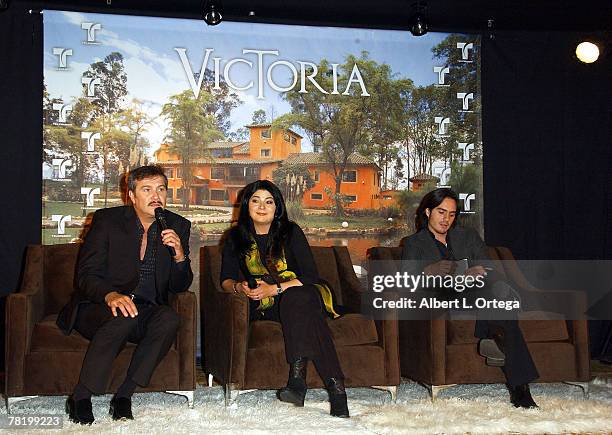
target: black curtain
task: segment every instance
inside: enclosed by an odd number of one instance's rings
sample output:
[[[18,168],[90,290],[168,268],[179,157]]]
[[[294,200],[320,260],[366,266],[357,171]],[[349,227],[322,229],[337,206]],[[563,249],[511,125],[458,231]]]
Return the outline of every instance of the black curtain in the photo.
[[[42,136],[42,16],[38,13],[29,13],[25,7],[11,7],[0,14],[0,170],[2,176],[2,193],[0,197],[0,272],[0,322],[5,327],[5,296],[17,289],[26,245],[40,243]],[[0,336],[0,350],[4,356],[4,332]],[[4,358],[0,358],[0,371],[4,371]]]
[[[43,84],[42,61],[42,15],[17,7],[11,7],[0,15],[0,93],[1,97],[0,116],[2,134],[0,140],[0,160],[3,185],[3,192],[0,196],[0,262],[2,269],[0,276],[0,294],[5,295],[15,290],[18,284],[24,251],[27,245],[40,243],[42,148],[42,96]]]
[[[483,37],[482,71],[485,217],[485,231],[488,244],[508,246],[521,259],[612,259],[612,86],[610,80],[612,65],[610,54],[588,66],[574,58],[575,47],[582,35],[568,33],[501,32],[493,38]]]

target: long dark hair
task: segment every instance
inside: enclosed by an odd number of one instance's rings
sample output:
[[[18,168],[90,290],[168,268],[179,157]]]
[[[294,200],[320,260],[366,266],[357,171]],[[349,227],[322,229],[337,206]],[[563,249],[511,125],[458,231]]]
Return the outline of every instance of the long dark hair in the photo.
[[[445,198],[450,198],[454,200],[457,206],[457,212],[451,227],[452,228],[457,224],[460,213],[459,197],[456,192],[449,188],[438,188],[426,194],[422,199],[415,213],[415,228],[417,232],[428,227],[428,218],[425,212],[426,209],[432,210],[440,205]]]
[[[252,220],[249,213],[249,202],[254,193],[258,190],[267,190],[272,196],[276,207],[274,217],[269,230],[266,251],[266,260],[270,257],[278,258],[282,253],[283,247],[288,235],[290,227],[292,223],[288,218],[286,207],[281,191],[275,184],[267,180],[258,180],[245,186],[239,195],[240,201],[238,220],[232,232],[232,236],[235,249],[239,256],[243,258],[251,247],[255,230]]]

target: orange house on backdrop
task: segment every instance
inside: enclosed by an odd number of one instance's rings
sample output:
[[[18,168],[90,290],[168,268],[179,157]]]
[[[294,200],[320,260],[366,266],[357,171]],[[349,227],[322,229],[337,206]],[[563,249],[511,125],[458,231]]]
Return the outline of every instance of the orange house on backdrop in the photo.
[[[340,189],[346,201],[346,206],[350,209],[376,209],[381,207],[380,184],[380,168],[371,160],[357,153],[349,155],[348,163],[343,173],[343,178]],[[312,152],[308,153],[291,154],[285,161],[286,164],[301,164],[306,165],[316,185],[305,192],[302,203],[305,208],[327,208],[331,206],[333,201],[325,191],[331,189],[332,195],[335,190],[335,181],[333,170],[325,160],[323,154]]]
[[[325,191],[328,186],[333,193],[335,189],[335,181],[331,173],[330,165],[323,161],[323,156],[319,153],[301,153],[301,135],[289,129],[272,130],[271,124],[248,125],[251,139],[247,142],[214,142],[208,146],[209,157],[192,160],[193,178],[189,194],[192,204],[230,206],[237,202],[237,193],[247,184],[258,179],[267,179],[273,181],[272,172],[282,164],[301,164],[307,167],[315,183],[313,188],[305,192],[302,205],[307,208],[329,208],[333,203]],[[375,209],[381,206],[379,173],[380,169],[372,160],[355,153],[350,158],[344,174],[341,190],[348,202],[347,207],[351,209]],[[178,155],[171,153],[169,144],[163,144],[154,153],[155,162],[163,167],[168,178],[168,203],[181,203],[183,194],[182,181],[182,161]]]

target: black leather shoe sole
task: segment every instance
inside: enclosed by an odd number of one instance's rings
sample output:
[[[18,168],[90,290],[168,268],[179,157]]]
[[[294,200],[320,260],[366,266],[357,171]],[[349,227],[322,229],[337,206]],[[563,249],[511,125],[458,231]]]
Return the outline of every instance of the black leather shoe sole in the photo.
[[[94,421],[94,417],[92,411],[91,401],[86,399],[80,400],[79,399],[78,403],[73,400],[72,396],[69,396],[66,401],[65,409],[70,421],[74,423],[85,425],[91,425]]]
[[[125,398],[113,398],[110,403],[109,413],[113,420],[133,420],[134,418],[132,413],[131,404],[131,399]]]
[[[288,387],[283,387],[277,391],[277,397],[280,401],[293,404],[298,407],[303,407],[305,398],[306,392],[299,391]]]

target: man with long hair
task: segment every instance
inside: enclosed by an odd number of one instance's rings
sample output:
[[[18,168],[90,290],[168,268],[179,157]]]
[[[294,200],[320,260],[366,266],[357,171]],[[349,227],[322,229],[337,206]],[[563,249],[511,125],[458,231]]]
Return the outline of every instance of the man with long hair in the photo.
[[[491,294],[503,293],[502,297],[511,298],[515,295],[514,290],[506,283],[494,275],[494,271],[485,269],[485,265],[490,261],[484,242],[474,230],[457,226],[460,211],[458,195],[452,190],[447,188],[438,188],[426,194],[420,202],[415,215],[415,227],[417,232],[404,240],[402,258],[406,267],[411,273],[438,276],[453,275],[458,260],[467,259],[469,266],[463,274],[486,279]],[[475,337],[480,338],[479,353],[485,358],[488,365],[501,367],[506,378],[512,404],[516,407],[528,408],[537,407],[530,393],[529,384],[539,376],[516,319],[502,319],[480,318],[476,320]]]

